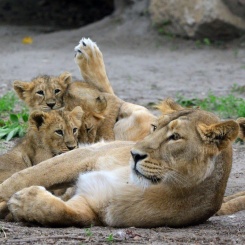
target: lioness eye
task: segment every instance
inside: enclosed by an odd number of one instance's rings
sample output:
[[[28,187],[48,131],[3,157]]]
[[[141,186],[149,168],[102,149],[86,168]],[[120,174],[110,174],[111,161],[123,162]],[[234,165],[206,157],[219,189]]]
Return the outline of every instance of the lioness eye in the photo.
[[[40,95],[44,95],[44,92],[41,90],[37,91],[36,93]]]
[[[75,134],[76,133],[78,129],[77,128],[73,128],[73,133]]]
[[[177,133],[172,134],[169,138],[169,140],[175,140],[175,141],[180,139],[182,137]]]
[[[151,124],[153,132],[156,130],[157,126],[153,124]]]
[[[63,131],[61,130],[56,130],[55,132],[58,134],[63,136]]]
[[[54,93],[55,91],[55,95],[56,94],[60,92],[62,90],[58,89],[55,89]]]

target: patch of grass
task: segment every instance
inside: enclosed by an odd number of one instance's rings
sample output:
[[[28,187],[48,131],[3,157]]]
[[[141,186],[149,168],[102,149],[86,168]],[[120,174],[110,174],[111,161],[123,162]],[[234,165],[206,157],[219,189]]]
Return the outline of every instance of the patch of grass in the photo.
[[[238,84],[234,84],[231,89],[231,92],[244,93],[245,91],[245,86],[239,86]]]
[[[184,98],[183,96],[177,96],[177,102],[183,106],[188,107],[198,107],[204,110],[210,111],[215,113],[219,115],[220,117],[225,118],[232,118],[245,117],[245,100],[237,97],[232,94],[226,95],[228,96],[222,96],[218,97],[211,93],[204,99],[199,99],[195,98],[191,99]]]
[[[105,239],[109,242],[114,242],[114,238],[113,234],[109,234],[109,236]]]
[[[15,106],[15,105],[18,100],[18,99],[13,92],[8,92],[0,98],[0,112],[5,112],[12,111]]]
[[[85,231],[86,236],[87,236],[91,237],[93,234],[91,230],[91,228],[86,228]]]
[[[28,118],[29,116],[27,108],[21,103],[13,92],[8,92],[0,98],[0,139],[5,139],[8,141],[15,137],[22,137],[25,133],[27,128],[28,122]]]

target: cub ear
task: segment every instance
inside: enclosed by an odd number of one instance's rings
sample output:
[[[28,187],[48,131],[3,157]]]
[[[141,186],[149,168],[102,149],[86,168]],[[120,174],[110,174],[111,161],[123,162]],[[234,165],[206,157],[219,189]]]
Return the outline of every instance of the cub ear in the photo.
[[[37,128],[39,131],[39,129],[43,124],[48,117],[48,113],[47,113],[40,111],[34,111],[30,114],[29,119],[29,123],[30,127]]]
[[[28,82],[24,82],[16,80],[15,82],[14,80],[13,87],[20,99],[25,100],[25,92],[30,90],[30,84]]]
[[[84,114],[84,113],[83,109],[79,106],[76,106],[70,113],[71,116],[76,118],[81,124],[82,122],[82,118]]]
[[[72,82],[72,77],[71,73],[67,72],[62,72],[64,73],[60,74],[59,78],[64,82],[64,84],[68,85],[69,84]]]
[[[239,130],[239,124],[232,120],[228,121],[210,125],[203,124],[200,124],[196,127],[202,139],[205,143],[212,144],[216,144],[219,150],[221,150],[225,148],[233,141],[237,138]]]
[[[95,109],[94,111],[99,114],[105,111],[105,110],[107,106],[107,101],[105,97],[101,95],[99,96],[95,99]]]
[[[245,118],[239,118],[235,121],[239,124],[239,131],[238,138],[242,139],[243,141],[245,138]]]
[[[185,109],[186,108],[184,108],[177,103],[172,99],[170,98],[168,98],[164,100],[159,104],[154,107],[156,108],[162,112],[164,114],[169,114],[174,112],[177,111]]]

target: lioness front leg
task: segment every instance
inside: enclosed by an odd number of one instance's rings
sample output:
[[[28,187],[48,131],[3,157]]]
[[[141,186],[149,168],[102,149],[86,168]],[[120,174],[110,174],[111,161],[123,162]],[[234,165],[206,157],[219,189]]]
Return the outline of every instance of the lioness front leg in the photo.
[[[82,38],[78,45],[74,48],[76,53],[74,58],[79,68],[84,81],[94,86],[99,90],[102,92],[106,92],[108,93],[115,94],[114,93],[107,76],[103,58],[103,56],[96,43],[91,40],[92,39],[86,38]]]
[[[38,186],[33,186],[24,189],[14,194],[10,199],[8,203],[9,210],[10,210],[15,220],[19,221],[36,222],[46,226],[54,225],[57,226],[67,226],[71,225],[82,226],[87,226],[91,224],[96,224],[96,217],[93,211],[92,211],[84,198],[79,195],[76,200],[72,200],[71,202],[64,202],[59,197],[53,196],[50,192],[46,191],[44,187]]]

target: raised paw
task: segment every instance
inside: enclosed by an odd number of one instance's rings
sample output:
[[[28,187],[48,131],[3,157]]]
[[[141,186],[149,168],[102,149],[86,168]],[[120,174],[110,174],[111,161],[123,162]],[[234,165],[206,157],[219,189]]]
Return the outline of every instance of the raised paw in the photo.
[[[96,87],[99,91],[114,94],[114,93],[107,76],[104,63],[103,56],[96,43],[94,42],[89,38],[82,38],[77,46],[74,48],[75,52],[75,57],[74,59],[78,66],[83,80],[94,87]]]
[[[55,198],[52,194],[47,191],[44,187],[38,186],[31,186],[33,187],[24,188],[23,190],[19,191],[12,196],[8,202],[8,207],[13,216],[15,220],[20,221],[36,222],[43,223],[43,219],[48,215],[49,215],[50,209],[50,199]]]
[[[87,58],[85,59],[90,59],[98,54],[100,54],[100,51],[96,43],[94,42],[89,38],[82,38],[79,43],[74,49],[75,53],[75,59],[76,63],[78,63],[80,59]]]

